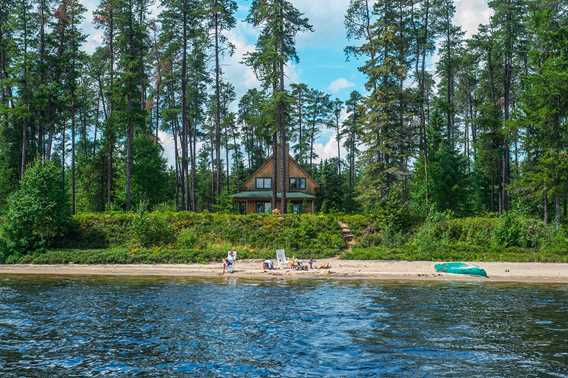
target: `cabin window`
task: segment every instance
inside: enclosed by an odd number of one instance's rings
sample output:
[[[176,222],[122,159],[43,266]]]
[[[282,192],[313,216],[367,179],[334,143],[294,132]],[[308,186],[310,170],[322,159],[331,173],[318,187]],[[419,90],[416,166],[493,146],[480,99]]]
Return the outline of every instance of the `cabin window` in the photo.
[[[271,202],[256,202],[256,213],[271,213],[272,211],[272,209]]]
[[[268,189],[272,189],[272,178],[268,177],[257,177],[256,180],[256,189],[260,189],[263,190]]]
[[[306,188],[306,178],[300,177],[290,177],[289,180],[289,190],[293,191],[294,190],[305,190]]]

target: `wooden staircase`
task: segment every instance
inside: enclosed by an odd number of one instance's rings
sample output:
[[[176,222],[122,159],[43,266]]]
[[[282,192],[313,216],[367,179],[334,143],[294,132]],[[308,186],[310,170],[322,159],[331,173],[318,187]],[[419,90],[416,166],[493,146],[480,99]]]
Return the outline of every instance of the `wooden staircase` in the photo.
[[[356,244],[353,233],[350,229],[349,225],[343,222],[339,221],[338,220],[338,224],[340,228],[343,240],[345,241],[347,248],[347,250],[351,250],[354,245]]]

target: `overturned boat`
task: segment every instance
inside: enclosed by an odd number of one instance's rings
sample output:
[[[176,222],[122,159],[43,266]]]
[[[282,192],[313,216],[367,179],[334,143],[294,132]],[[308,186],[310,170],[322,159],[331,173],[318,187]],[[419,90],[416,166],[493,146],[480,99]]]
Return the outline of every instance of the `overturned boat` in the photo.
[[[451,263],[441,263],[435,265],[435,270],[438,272],[467,275],[477,276],[484,277],[488,277],[487,272],[482,268],[478,266],[461,262],[453,262]]]

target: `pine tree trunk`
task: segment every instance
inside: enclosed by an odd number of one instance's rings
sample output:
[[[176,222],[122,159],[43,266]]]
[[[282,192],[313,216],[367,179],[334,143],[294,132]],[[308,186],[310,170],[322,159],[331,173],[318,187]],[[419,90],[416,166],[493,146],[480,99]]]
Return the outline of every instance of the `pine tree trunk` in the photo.
[[[156,91],[156,101],[155,108],[156,106],[155,125],[155,142],[159,144],[160,115],[160,106],[161,84],[162,79],[161,74],[161,69],[160,58],[158,54],[157,61],[157,68]]]
[[[65,190],[66,186],[66,175],[65,171],[66,159],[66,133],[67,131],[66,126],[66,122],[67,121],[63,120],[62,129],[62,133],[61,154],[61,166],[62,186],[62,190]]]
[[[184,0],[183,5],[183,36],[181,78],[182,104],[182,119],[181,142],[182,159],[181,168],[182,200],[182,210],[189,210],[188,201],[189,196],[188,183],[188,144],[189,140],[188,136],[189,128],[189,122],[187,94],[187,70],[188,72],[187,63],[188,33],[188,27],[187,0]]]
[[[215,116],[215,164],[216,168],[215,183],[215,189],[216,201],[220,200],[222,188],[222,172],[223,170],[221,160],[221,135],[220,124],[221,120],[220,79],[219,41],[219,22],[218,1],[214,0],[214,31],[215,47],[214,45],[215,53],[215,99],[216,103]]]
[[[561,213],[560,195],[557,193],[556,192],[554,196],[555,212],[555,227],[558,231],[560,229]]]
[[[546,187],[545,185],[543,196],[543,211],[544,213],[543,220],[545,224],[548,224],[549,219],[548,210],[548,192]]]
[[[507,3],[507,30],[506,34],[507,45],[505,49],[504,91],[504,122],[503,129],[505,129],[506,125],[510,118],[511,92],[512,82],[512,63],[513,45],[511,25],[512,20],[510,0]],[[507,135],[503,135],[502,173],[501,171],[502,181],[501,185],[502,193],[501,197],[503,202],[502,207],[502,211],[508,211],[509,207],[509,202],[508,189],[510,174],[510,148]]]
[[[191,127],[192,136],[192,140],[191,159],[191,178],[190,176],[191,183],[190,202],[191,206],[191,210],[195,211],[197,210],[196,189],[197,185],[196,172],[197,148],[197,127]]]
[[[337,168],[338,175],[342,174],[341,173],[341,140],[340,131],[341,133],[340,127],[341,129],[339,115],[340,114],[336,115],[336,124],[337,138],[336,136],[337,142],[337,155],[338,159]]]
[[[228,139],[226,139],[225,144],[226,171],[226,175],[225,182],[226,192],[229,193],[230,191],[230,167],[229,156],[230,152],[229,147],[229,143]],[[228,138],[228,134],[226,133],[225,132],[226,138]]]
[[[21,127],[21,145],[20,166],[20,179],[22,179],[24,175],[25,171],[26,164],[27,148],[27,127],[26,122],[22,122]]]
[[[108,111],[107,128],[106,132],[107,136],[107,144],[106,195],[106,208],[109,210],[112,204],[113,190],[113,180],[114,170],[113,159],[115,138],[114,135],[114,118],[113,114],[114,108],[114,62],[115,58],[114,45],[114,6],[110,4],[109,17],[109,46],[110,68],[109,77],[110,91],[110,95],[108,107]]]
[[[93,142],[92,157],[94,160],[96,153],[98,139],[97,141],[100,115],[100,105],[101,100],[98,96],[95,114],[95,120],[93,136]]]
[[[177,128],[174,122],[172,120],[172,127],[174,143],[175,164],[176,184],[176,209],[180,211],[180,181],[181,183],[180,175],[179,158],[178,139],[178,135]]]
[[[133,163],[134,120],[133,116],[135,112],[134,103],[134,99],[136,83],[134,83],[135,78],[127,78],[127,127],[126,152],[126,183],[125,188],[126,206],[126,210],[132,210],[132,185]],[[134,49],[133,34],[134,33],[133,26],[133,10],[131,6],[128,15],[129,28],[128,33],[128,53],[132,59],[136,56]],[[129,72],[130,76],[134,74],[134,72]]]
[[[76,212],[76,125],[75,104],[74,100],[72,100],[71,109],[71,166],[72,188],[72,213],[75,214]],[[71,94],[72,99],[74,98],[74,93]]]

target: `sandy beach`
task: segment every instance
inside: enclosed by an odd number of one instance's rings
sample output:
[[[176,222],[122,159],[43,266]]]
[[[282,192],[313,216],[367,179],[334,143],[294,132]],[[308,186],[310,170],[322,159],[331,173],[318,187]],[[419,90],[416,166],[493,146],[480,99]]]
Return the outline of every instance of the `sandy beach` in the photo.
[[[315,267],[330,265],[330,268],[299,271],[280,269],[266,272],[262,270],[262,262],[257,260],[249,260],[237,261],[235,272],[222,274],[222,263],[175,265],[0,265],[0,274],[84,276],[164,276],[206,278],[233,277],[251,279],[335,279],[358,280],[443,281],[513,282],[532,283],[568,283],[568,264],[536,263],[474,263],[486,269],[489,278],[481,278],[469,276],[436,273],[433,262],[377,261],[352,261],[336,259],[323,259],[316,262]]]

